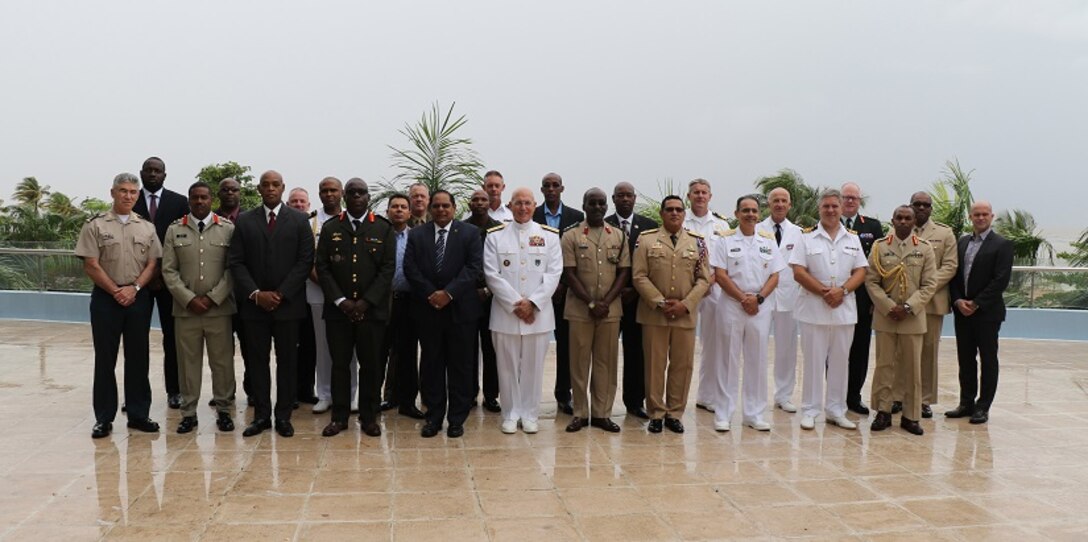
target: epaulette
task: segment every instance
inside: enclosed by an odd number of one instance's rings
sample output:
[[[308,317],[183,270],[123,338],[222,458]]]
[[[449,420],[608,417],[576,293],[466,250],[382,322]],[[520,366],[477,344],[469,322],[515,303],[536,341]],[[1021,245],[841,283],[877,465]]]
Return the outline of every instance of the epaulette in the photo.
[[[951,229],[951,227],[943,223],[936,221],[931,220],[930,222],[937,226],[946,228]]]
[[[703,234],[697,232],[692,230],[685,230],[686,232],[692,236],[697,238],[698,239],[704,239],[704,238]]]
[[[493,233],[501,230],[505,228],[506,224],[502,222],[502,224],[497,225],[487,229],[487,233]]]
[[[317,216],[317,214],[318,214],[316,210],[309,212],[308,218],[313,218]]]
[[[575,229],[581,224],[579,223],[576,223],[569,225],[561,231],[564,233],[573,229]]]
[[[86,222],[89,223],[94,220],[103,216],[107,213],[101,213],[101,212],[93,215],[86,219]]]
[[[735,229],[731,229],[727,230],[714,230],[714,234],[722,237],[731,236],[735,234],[737,230]]]
[[[642,230],[641,235],[652,234],[657,232],[660,228],[650,228],[652,229]]]
[[[808,227],[802,229],[802,233],[807,234],[813,232],[815,229],[815,227]]]
[[[769,239],[773,239],[775,238],[774,234],[771,233],[764,230],[758,230],[757,232],[759,236]]]
[[[728,218],[716,212],[711,211],[711,215],[721,220],[726,221],[728,222]]]
[[[370,215],[374,218],[370,220],[373,222],[375,218],[376,219],[387,222],[387,223],[391,223],[387,217],[381,214],[379,214],[371,212]]]
[[[852,229],[846,228],[846,231],[849,233],[856,235],[858,235],[858,233],[856,230]]]
[[[557,234],[557,235],[561,233],[559,229],[550,226],[542,223],[541,228],[547,231]]]
[[[188,215],[184,215],[184,216],[177,219],[170,224],[172,225],[180,225],[187,224],[187,219]]]

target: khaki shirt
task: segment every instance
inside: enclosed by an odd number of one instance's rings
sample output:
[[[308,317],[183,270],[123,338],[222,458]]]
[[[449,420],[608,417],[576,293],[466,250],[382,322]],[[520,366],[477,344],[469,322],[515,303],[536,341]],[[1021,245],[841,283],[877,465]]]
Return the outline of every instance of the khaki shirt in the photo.
[[[593,300],[602,299],[612,287],[619,270],[631,267],[631,260],[625,236],[621,229],[607,224],[600,228],[592,228],[584,220],[581,224],[567,230],[563,235],[561,241],[564,268],[576,267],[576,275]],[[568,289],[564,311],[564,318],[573,321],[592,321],[587,304]],[[618,321],[622,316],[622,304],[619,295],[610,303],[608,316],[601,321]]]
[[[130,213],[127,222],[122,223],[114,211],[96,215],[87,221],[82,228],[75,249],[75,255],[82,258],[96,258],[104,271],[119,287],[133,284],[146,266],[149,259],[159,259],[162,255],[162,249],[153,224],[134,212]]]
[[[924,226],[915,228],[915,235],[929,243],[934,252],[936,271],[936,289],[932,297],[925,307],[925,312],[929,314],[942,315],[948,314],[951,309],[949,283],[955,276],[959,262],[956,238],[951,228],[943,224],[928,220]]]
[[[936,283],[935,279],[936,273],[933,251],[927,242],[913,235],[902,241],[892,234],[873,243],[869,258],[869,266],[866,273],[865,286],[873,302],[873,330],[906,334],[920,334],[926,331],[925,305],[933,295]],[[887,315],[892,308],[905,302],[911,306],[912,316],[898,322],[890,319]]]
[[[189,214],[176,221],[168,227],[164,239],[162,278],[174,301],[172,313],[176,317],[187,317],[196,316],[186,308],[195,297],[207,295],[216,305],[201,316],[221,316],[235,314],[236,308],[233,292],[233,283],[228,267],[228,254],[234,226],[230,221],[213,214],[205,218],[205,228],[202,234],[199,230],[197,220]]]
[[[663,228],[644,230],[638,240],[632,263],[632,281],[642,300],[638,307],[637,320],[640,324],[694,328],[696,323],[698,305],[709,288],[709,264],[705,240],[701,235],[685,230],[679,230],[677,245],[673,247],[669,232]],[[681,299],[688,311],[687,316],[673,320],[667,319],[658,305],[666,299]]]

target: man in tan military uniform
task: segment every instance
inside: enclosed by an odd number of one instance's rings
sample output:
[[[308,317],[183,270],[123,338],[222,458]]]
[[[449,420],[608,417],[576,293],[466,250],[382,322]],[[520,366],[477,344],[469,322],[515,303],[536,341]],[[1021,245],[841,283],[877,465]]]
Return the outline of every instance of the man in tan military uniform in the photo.
[[[93,391],[93,404],[96,422],[92,430],[92,438],[102,438],[110,435],[118,407],[118,399],[115,367],[122,336],[124,340],[124,384],[128,415],[128,427],[147,432],[158,432],[159,426],[148,416],[152,397],[148,375],[149,353],[149,331],[153,302],[145,286],[154,278],[161,247],[154,225],[132,211],[141,189],[134,174],[123,173],[115,176],[111,192],[113,205],[110,211],[96,215],[83,226],[75,250],[75,255],[83,259],[84,270],[95,286],[91,294],[90,310],[92,335],[95,352]]]
[[[233,431],[234,425],[231,416],[235,386],[232,316],[236,311],[231,277],[226,263],[234,227],[230,221],[211,213],[211,189],[205,182],[198,182],[190,186],[188,193],[190,213],[173,223],[166,232],[163,259],[163,281],[173,297],[173,315],[175,319],[175,337],[178,354],[182,420],[177,429],[178,434],[191,432],[198,424],[196,409],[200,397],[204,348],[206,343],[212,380],[212,401],[218,413],[217,426],[222,431]]]
[[[610,418],[617,386],[618,339],[623,309],[619,296],[629,277],[631,261],[625,235],[621,229],[605,224],[604,217],[608,210],[607,196],[601,189],[593,188],[584,193],[583,204],[586,220],[565,232],[561,241],[564,272],[568,287],[563,317],[570,322],[570,349],[573,417],[566,428],[566,432],[575,432],[589,424],[613,433],[621,430]],[[589,398],[585,393],[591,384]]]
[[[870,253],[865,285],[874,305],[873,327],[876,332],[876,363],[872,383],[872,405],[878,412],[871,426],[872,431],[879,431],[891,426],[892,395],[903,397],[904,407],[900,426],[912,434],[921,435],[923,431],[918,422],[921,412],[920,366],[922,342],[927,322],[924,308],[932,296],[936,285],[934,255],[927,242],[913,235],[914,213],[911,207],[904,205],[895,209],[892,220],[894,232],[874,244]]]
[[[683,201],[677,195],[669,195],[662,201],[661,212],[663,228],[642,231],[633,259],[633,284],[640,296],[637,319],[643,326],[643,345],[648,357],[646,368],[647,410],[651,419],[648,428],[650,432],[661,433],[663,422],[673,432],[682,433],[684,428],[680,420],[686,406],[693,368],[696,318],[698,305],[709,288],[709,268],[705,241],[701,235],[682,229],[685,213]]]
[[[938,393],[938,350],[944,318],[951,310],[949,287],[949,283],[956,274],[959,261],[955,234],[950,227],[930,220],[932,208],[932,198],[927,192],[916,192],[911,199],[911,205],[915,214],[915,225],[914,234],[929,243],[934,253],[936,272],[935,278],[936,282],[935,292],[925,307],[927,324],[922,346],[921,365],[921,386],[922,418],[932,418],[931,405],[937,403]]]

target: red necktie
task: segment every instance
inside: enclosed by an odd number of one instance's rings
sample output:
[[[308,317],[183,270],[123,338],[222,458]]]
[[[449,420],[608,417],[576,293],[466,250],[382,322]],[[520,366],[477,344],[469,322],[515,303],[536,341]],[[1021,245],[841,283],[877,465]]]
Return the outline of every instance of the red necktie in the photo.
[[[149,217],[150,221],[154,222],[157,212],[157,195],[151,194],[150,197]]]
[[[270,211],[269,215],[269,219],[267,225],[267,230],[270,234],[275,229],[276,221],[276,215],[274,211]]]

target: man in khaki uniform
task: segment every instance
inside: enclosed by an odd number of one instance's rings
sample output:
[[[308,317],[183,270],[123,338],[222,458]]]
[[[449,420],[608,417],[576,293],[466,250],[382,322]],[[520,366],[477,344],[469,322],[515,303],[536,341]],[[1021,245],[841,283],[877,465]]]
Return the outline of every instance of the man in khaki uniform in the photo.
[[[930,220],[932,209],[932,198],[927,192],[916,192],[911,199],[911,205],[915,214],[915,225],[914,234],[929,243],[934,252],[936,272],[935,278],[936,284],[933,296],[925,307],[927,324],[922,346],[921,365],[921,386],[922,418],[932,418],[931,405],[937,403],[938,393],[938,350],[945,315],[951,311],[949,283],[956,274],[959,262],[956,237],[950,227]]]
[[[936,285],[934,255],[928,243],[912,234],[914,226],[914,213],[911,207],[904,205],[894,211],[892,220],[894,232],[874,244],[870,253],[865,285],[874,306],[873,327],[876,332],[876,363],[872,383],[872,406],[878,411],[870,430],[880,431],[891,426],[892,395],[901,395],[905,402],[900,426],[912,434],[922,435],[923,431],[918,422],[921,412],[920,364],[922,344],[927,322],[924,308],[932,296]]]
[[[93,389],[93,405],[96,422],[92,430],[92,439],[110,436],[118,407],[118,399],[115,369],[119,347],[124,338],[124,386],[128,412],[128,427],[147,432],[158,432],[160,426],[148,416],[152,397],[148,376],[149,354],[149,331],[153,302],[149,291],[143,288],[155,277],[161,247],[154,225],[132,211],[140,192],[139,180],[133,174],[123,173],[115,176],[111,190],[113,205],[110,211],[94,216],[82,227],[74,254],[83,259],[84,270],[95,286],[91,294],[90,310],[91,328],[95,353]]]
[[[687,402],[693,367],[696,317],[698,305],[709,288],[709,269],[705,239],[701,235],[682,228],[685,212],[683,201],[675,194],[663,199],[661,207],[662,228],[642,231],[633,259],[633,284],[640,296],[637,319],[643,326],[643,345],[648,357],[646,368],[647,410],[651,419],[648,428],[651,433],[661,433],[663,422],[673,432],[682,433],[684,428],[680,420]]]
[[[232,316],[236,311],[233,293],[233,285],[227,265],[227,258],[234,227],[230,221],[211,213],[211,189],[205,182],[198,182],[190,186],[188,194],[190,213],[173,223],[166,232],[163,259],[163,281],[173,297],[173,315],[175,319],[175,335],[179,365],[179,385],[182,398],[181,412],[183,417],[177,429],[178,434],[191,432],[198,424],[196,409],[200,397],[204,348],[206,343],[212,379],[212,401],[218,413],[217,426],[222,431],[233,431],[234,425],[231,416],[235,386]]]
[[[629,250],[623,230],[605,224],[604,217],[608,209],[607,196],[602,189],[594,188],[584,193],[583,204],[586,220],[565,232],[561,241],[564,272],[568,287],[563,317],[570,322],[570,349],[573,417],[565,430],[573,433],[590,424],[610,432],[619,432],[621,427],[610,419],[617,386],[618,343],[620,322],[623,310],[619,299],[621,290],[628,281],[631,263]],[[589,398],[585,392],[591,383]]]

